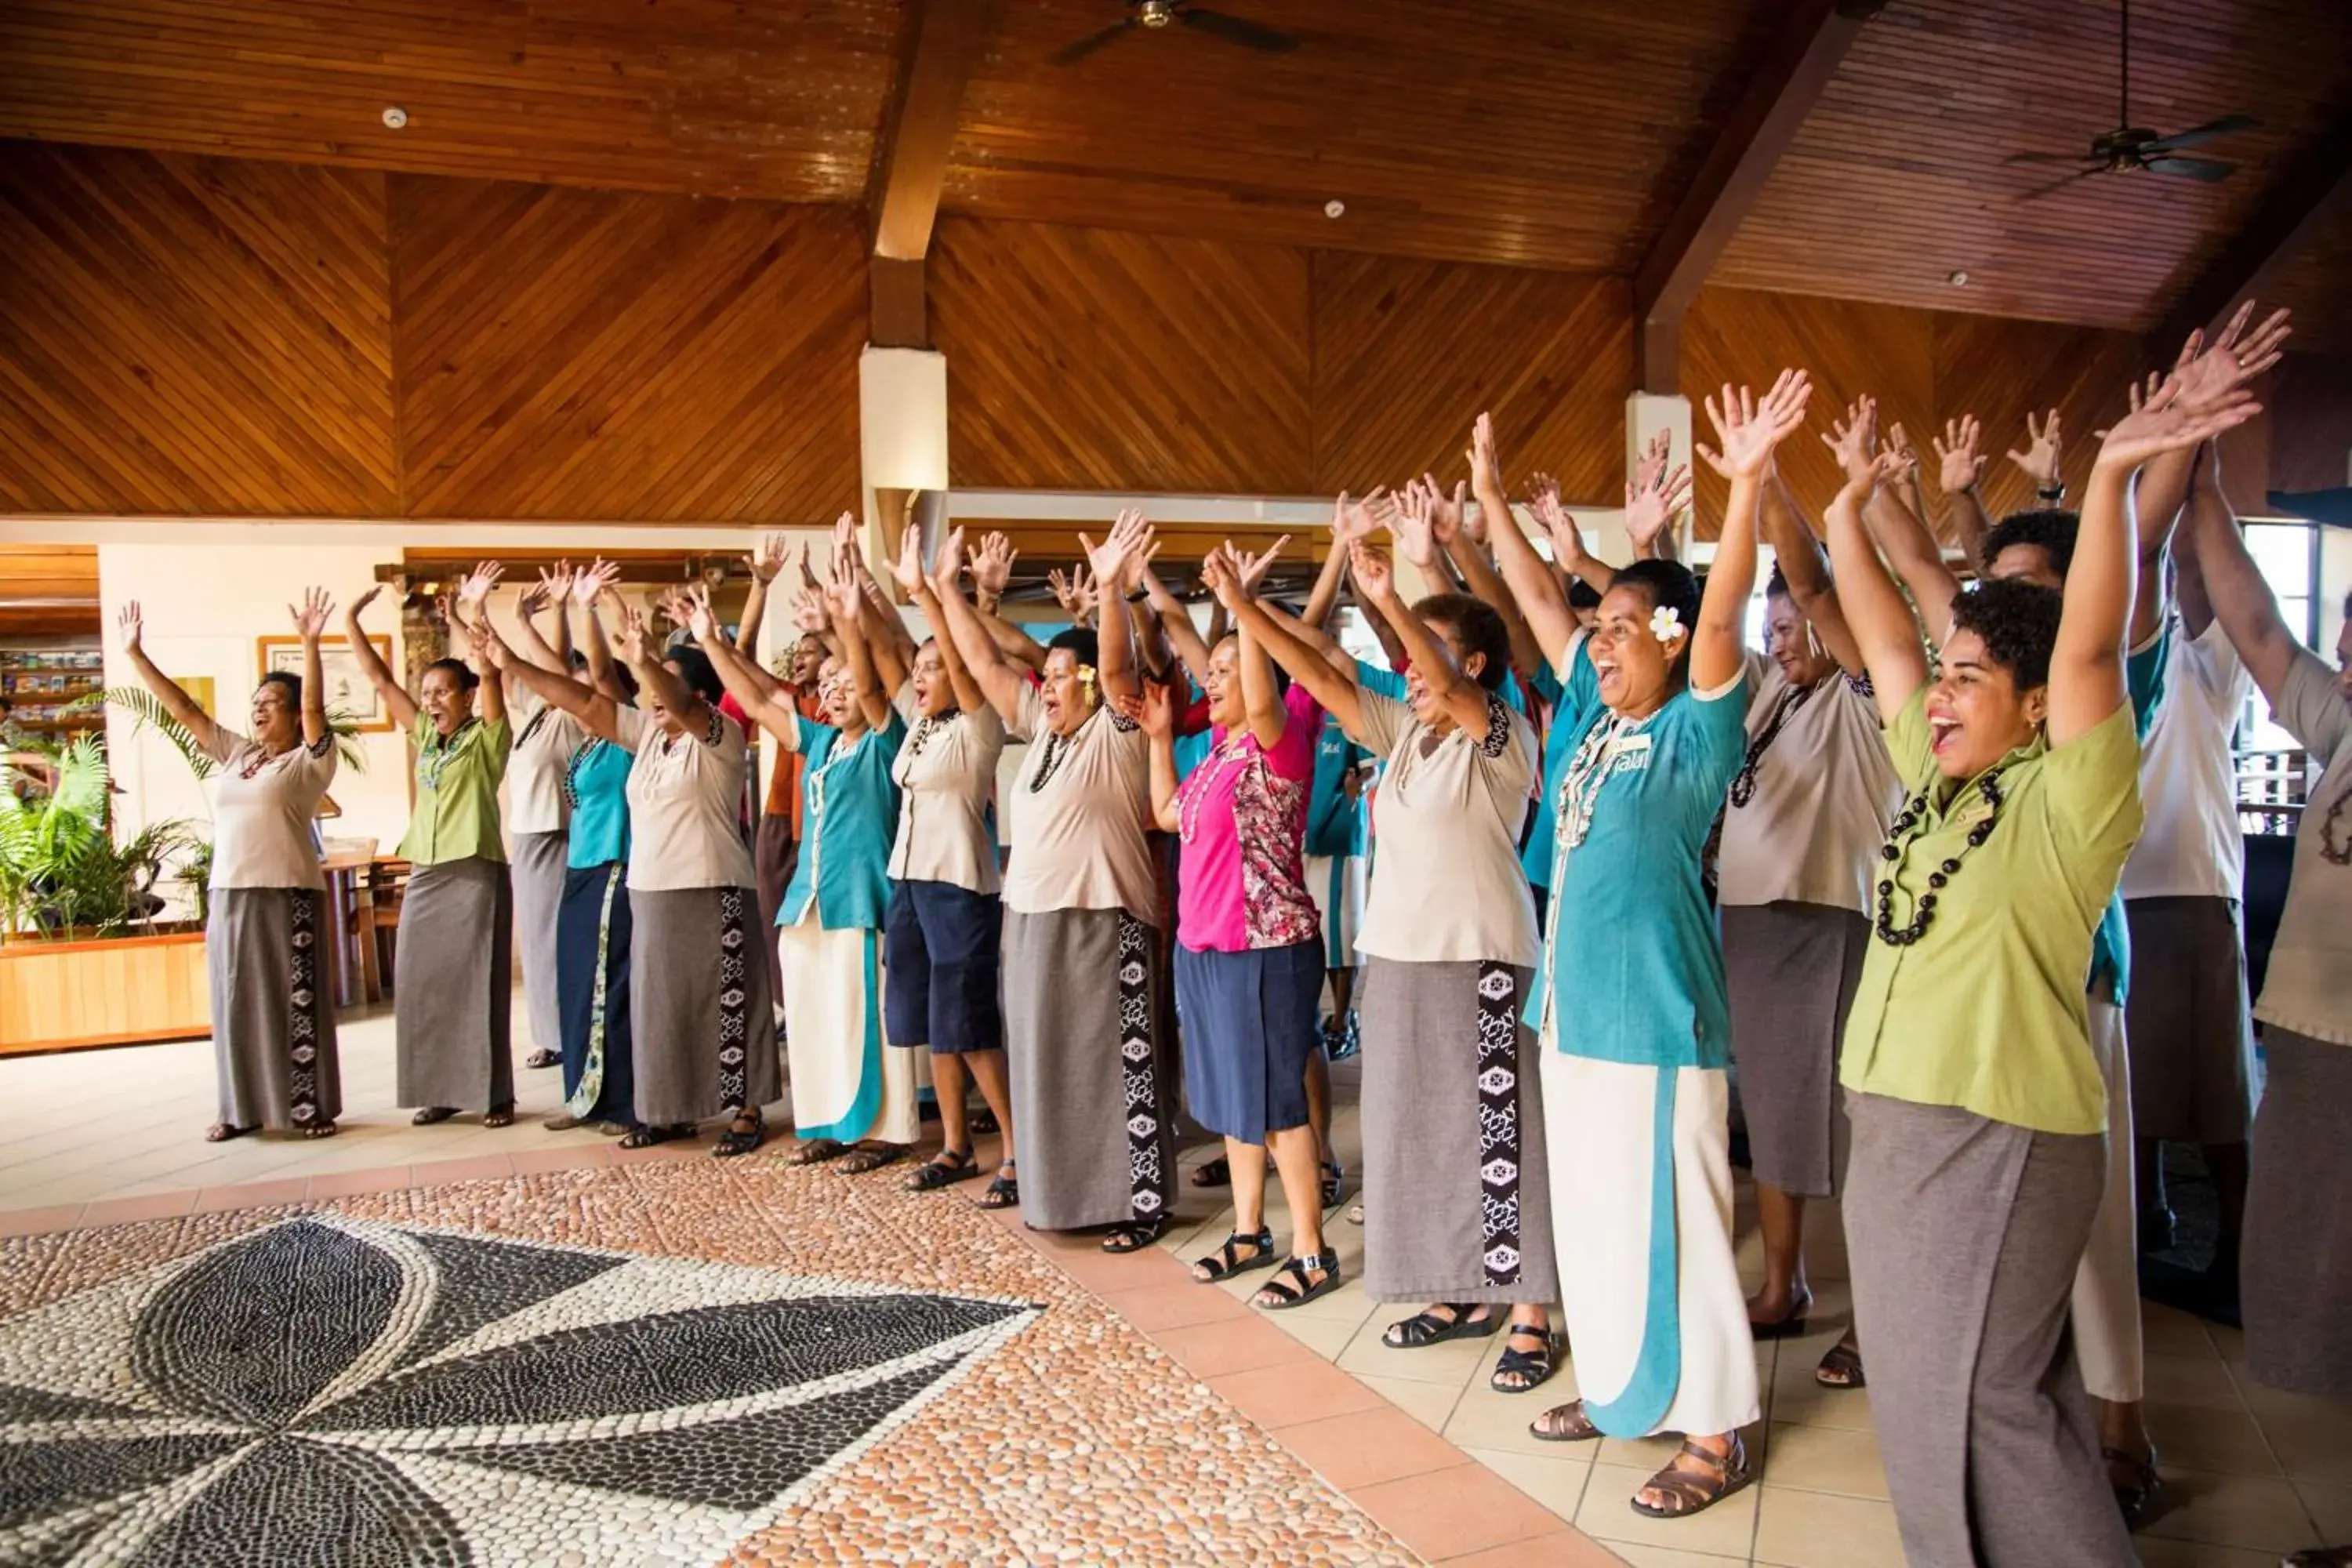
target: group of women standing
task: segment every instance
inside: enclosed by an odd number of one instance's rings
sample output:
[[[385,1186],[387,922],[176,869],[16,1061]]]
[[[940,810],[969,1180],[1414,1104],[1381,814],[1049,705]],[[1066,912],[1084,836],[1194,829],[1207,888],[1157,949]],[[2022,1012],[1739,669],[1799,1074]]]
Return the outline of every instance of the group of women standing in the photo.
[[[798,762],[798,856],[774,916],[798,1162],[870,1171],[909,1154],[927,1083],[945,1109],[946,1145],[906,1178],[926,1191],[980,1175],[964,1114],[967,1078],[1003,1125],[1002,1159],[980,1202],[1132,1252],[1165,1233],[1173,1199],[1179,1057],[1162,1001],[1172,980],[1185,1110],[1224,1142],[1236,1224],[1192,1266],[1203,1283],[1270,1269],[1254,1302],[1287,1310],[1339,1285],[1314,1075],[1325,973],[1361,955],[1366,1289],[1419,1310],[1383,1329],[1397,1351],[1509,1330],[1495,1387],[1538,1388],[1573,1345],[1580,1395],[1533,1423],[1547,1441],[1681,1434],[1682,1450],[1630,1500],[1660,1517],[1696,1513],[1755,1479],[1740,1433],[1759,1415],[1752,1340],[1802,1332],[1812,1306],[1801,1247],[1807,1199],[1843,1197],[1857,1310],[1817,1377],[1868,1391],[1907,1551],[1915,1563],[2130,1562],[2126,1531],[2158,1486],[2138,1415],[2137,1304],[2105,1240],[2133,1223],[2117,878],[2141,831],[2140,740],[2158,704],[2170,556],[2285,724],[2323,761],[2263,1002],[2273,1088],[2255,1122],[2243,1260],[2251,1368],[2290,1389],[2352,1390],[2339,1135],[2352,1107],[2344,801],[2352,795],[2352,685],[2288,637],[2198,453],[2253,411],[2246,384],[2275,360],[2285,322],[2241,319],[2145,389],[2105,436],[2080,515],[2058,510],[2054,419],[2029,453],[2048,506],[1979,540],[1985,580],[1963,592],[1931,540],[1899,427],[1883,443],[1866,399],[1825,436],[1845,475],[1820,543],[1775,461],[1811,397],[1802,373],[1706,400],[1728,505],[1705,580],[1668,558],[1604,565],[1539,483],[1548,560],[1514,521],[1487,420],[1468,452],[1477,513],[1429,483],[1337,508],[1332,556],[1303,616],[1258,591],[1271,557],[1214,551],[1202,574],[1230,630],[1204,640],[1153,574],[1150,525],[1129,512],[1087,551],[1098,618],[1039,647],[966,590],[964,538],[908,542],[891,573],[934,633],[919,646],[857,553],[849,527],[797,610],[807,657],[782,679],[723,636],[699,590],[664,606],[693,640],[664,657],[632,607],[608,647],[601,570],[551,582],[559,634],[542,641],[527,597],[517,648],[484,611],[495,568],[469,576],[453,605],[476,659],[433,664],[413,699],[351,632],[418,757],[398,984],[402,1096],[429,1122],[467,1105],[509,1118],[506,933],[522,907],[527,973],[548,974],[570,1124],[601,1123],[646,1144],[722,1117],[721,1154],[756,1148],[779,1087],[754,869],[738,813],[754,725]],[[321,719],[278,677],[256,696],[253,739],[197,729],[224,768],[215,918],[224,1122],[332,1130],[332,1025],[304,967],[317,920],[315,859],[290,838],[333,770]],[[1305,847],[1330,724],[1372,764],[1370,879],[1349,952],[1334,955]],[[1759,1195],[1766,1278],[1750,1298],[1735,1266],[1727,1128],[1736,1061]],[[1391,669],[1352,658],[1321,625],[1344,579],[1391,653]],[[1627,498],[1636,537],[1656,537],[1687,489],[1655,453]],[[1760,539],[1774,547],[1764,656],[1741,646]],[[1956,510],[1975,479],[1972,429],[1937,444]],[[1439,592],[1406,603],[1381,529]],[[508,868],[496,792],[509,773],[515,865]],[[296,618],[312,651],[329,609],[315,593]],[[1283,1186],[1292,1235],[1267,1225],[1267,1175]],[[994,787],[1006,743],[1027,747],[1006,799]],[[1018,816],[1017,847],[1001,865],[996,813]],[[1171,917],[1153,834],[1174,844]]]

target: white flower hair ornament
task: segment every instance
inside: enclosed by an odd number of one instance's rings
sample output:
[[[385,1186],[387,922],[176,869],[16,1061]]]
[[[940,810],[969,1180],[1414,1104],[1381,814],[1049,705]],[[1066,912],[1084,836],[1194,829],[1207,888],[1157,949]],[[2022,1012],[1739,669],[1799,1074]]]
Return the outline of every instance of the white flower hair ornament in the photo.
[[[1660,605],[1654,609],[1649,624],[1652,635],[1662,644],[1669,644],[1683,633],[1684,627],[1678,610],[1675,606]]]

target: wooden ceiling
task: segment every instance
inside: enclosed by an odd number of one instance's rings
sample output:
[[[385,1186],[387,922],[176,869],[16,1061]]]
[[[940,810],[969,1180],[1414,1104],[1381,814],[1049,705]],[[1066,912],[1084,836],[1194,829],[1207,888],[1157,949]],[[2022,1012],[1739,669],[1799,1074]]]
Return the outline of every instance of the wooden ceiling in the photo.
[[[1791,0],[1220,0],[1223,9],[1297,35],[1294,53],[1263,56],[1193,31],[1139,32],[1068,68],[1048,63],[1054,49],[1122,15],[1121,0],[996,0],[946,162],[943,205],[952,214],[1630,276],[1651,249]],[[488,179],[847,205],[866,200],[912,21],[910,0],[9,0],[0,6],[0,136],[131,145]],[[2013,152],[2072,150],[2113,121],[2116,0],[1892,0],[1864,28],[1714,273],[1718,283],[2145,331],[2163,316],[2352,100],[2352,6],[2344,0],[2137,0],[2133,121],[2167,132],[2241,110],[2263,127],[2204,150],[2244,165],[2218,187],[2145,175],[2100,178],[2039,203],[2014,201],[2041,174],[2004,165]],[[2352,334],[2341,262],[2303,261],[2295,283],[2326,319],[2305,321],[2306,343]],[[407,110],[404,130],[382,124],[388,105]]]

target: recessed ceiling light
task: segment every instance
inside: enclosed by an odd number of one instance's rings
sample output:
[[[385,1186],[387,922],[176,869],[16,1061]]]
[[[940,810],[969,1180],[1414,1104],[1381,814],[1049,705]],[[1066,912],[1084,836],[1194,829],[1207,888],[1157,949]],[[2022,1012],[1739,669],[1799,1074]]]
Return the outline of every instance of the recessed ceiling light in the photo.
[[[1948,283],[1954,287],[1964,287],[1969,282],[1969,275],[1965,269],[1957,269],[1950,272],[1948,277]]]
[[[392,106],[384,109],[382,113],[382,120],[384,126],[389,129],[397,131],[404,127],[408,122],[408,115],[404,109],[398,106]]]
[[[1323,210],[1327,218],[1337,220],[1343,216],[1346,211],[1346,205],[1343,201],[1336,198],[1328,201],[1325,204]]]

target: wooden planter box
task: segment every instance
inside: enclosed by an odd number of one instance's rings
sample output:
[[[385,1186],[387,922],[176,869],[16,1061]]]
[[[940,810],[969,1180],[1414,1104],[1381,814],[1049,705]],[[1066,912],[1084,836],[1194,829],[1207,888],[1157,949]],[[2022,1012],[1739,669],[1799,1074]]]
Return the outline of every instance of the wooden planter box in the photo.
[[[200,1038],[211,1033],[205,933],[201,929],[117,939],[47,941],[14,939],[0,943],[0,1054]]]

